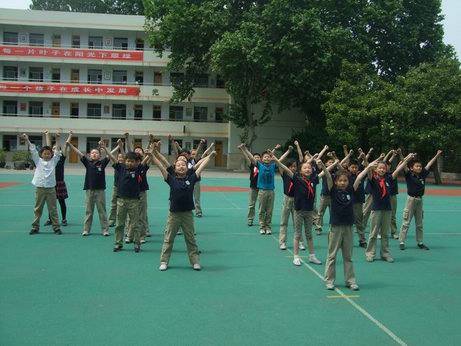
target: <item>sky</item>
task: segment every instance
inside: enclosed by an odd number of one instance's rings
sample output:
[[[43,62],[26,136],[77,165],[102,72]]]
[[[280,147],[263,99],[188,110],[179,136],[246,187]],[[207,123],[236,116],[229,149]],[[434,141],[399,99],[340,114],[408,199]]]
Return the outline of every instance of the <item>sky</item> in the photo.
[[[461,58],[461,0],[442,0],[442,12],[445,17],[444,24],[444,33],[445,31],[444,40],[445,42],[454,46],[458,56],[458,58]],[[0,8],[13,8],[24,9],[28,8],[31,1],[29,0],[0,0]]]

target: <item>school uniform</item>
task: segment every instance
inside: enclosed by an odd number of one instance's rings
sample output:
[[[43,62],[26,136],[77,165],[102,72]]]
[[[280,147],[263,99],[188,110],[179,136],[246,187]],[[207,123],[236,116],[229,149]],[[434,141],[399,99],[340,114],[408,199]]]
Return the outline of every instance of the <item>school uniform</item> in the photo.
[[[391,221],[390,228],[391,236],[394,237],[397,233],[397,223],[396,218],[397,204],[398,186],[398,182],[397,178],[393,179],[393,183],[391,187],[390,204],[391,202]]]
[[[35,145],[31,144],[29,149],[31,153],[31,157],[35,165],[34,175],[31,183],[36,187],[34,213],[34,219],[32,225],[32,230],[38,232],[40,225],[40,220],[45,203],[46,203],[49,213],[53,229],[56,233],[60,228],[56,204],[57,197],[56,196],[56,182],[55,169],[61,157],[61,152],[56,152],[55,150],[53,157],[48,161],[43,160],[39,155]]]
[[[131,225],[130,226],[135,245],[140,246],[141,233],[139,220],[140,214],[139,205],[140,207],[140,198],[141,168],[140,166],[130,169],[127,168],[125,164],[113,164],[114,170],[118,171],[117,200],[117,212],[115,232],[115,245],[120,248],[123,246],[123,235],[128,215]]]
[[[405,242],[410,224],[413,217],[415,218],[416,234],[416,240],[417,244],[423,243],[423,198],[425,191],[425,180],[429,174],[429,171],[424,168],[419,175],[409,170],[405,174],[405,178],[407,186],[407,195],[408,193],[406,204],[403,213],[403,221],[400,232],[399,239],[401,243]]]
[[[358,186],[357,190],[353,191],[353,206],[354,224],[361,243],[366,242],[365,233],[365,227],[363,221],[363,205],[365,201],[365,192],[364,181],[362,180]],[[356,174],[351,174],[349,177],[349,186],[353,187],[358,175]]]
[[[111,207],[108,222],[109,220],[109,226],[115,226],[116,221],[117,201],[117,193],[118,175],[118,171],[114,170],[114,182],[112,192],[111,203]]]
[[[258,177],[257,185],[259,192],[258,191],[259,205],[259,219],[260,229],[266,232],[271,232],[271,226],[274,201],[275,180],[276,164],[273,162],[266,164],[257,161],[257,167],[259,172]]]
[[[259,190],[257,186],[258,176],[259,171],[257,166],[252,163],[248,166],[250,173],[249,179],[250,183],[249,201],[247,218],[250,225],[251,223],[252,225],[255,214],[255,208]]]
[[[85,235],[90,232],[93,218],[94,207],[96,205],[103,234],[108,233],[108,224],[106,212],[105,190],[106,188],[105,173],[105,169],[110,160],[107,157],[100,160],[92,161],[85,156],[80,159],[86,169],[84,185],[84,189],[86,192],[86,213],[84,223],[84,227],[83,231]]]
[[[347,188],[343,190],[337,189],[334,185],[330,191],[331,202],[330,213],[330,230],[328,236],[328,255],[325,270],[325,280],[326,284],[334,284],[336,276],[336,256],[338,251],[341,250],[343,258],[344,274],[346,285],[355,285],[356,281],[352,261],[353,237],[352,227],[355,221],[354,216],[355,192],[352,185],[350,183]]]
[[[169,172],[165,181],[170,187],[170,206],[166,224],[163,244],[160,258],[160,262],[168,263],[170,258],[175,237],[180,227],[183,232],[186,244],[189,260],[192,265],[199,262],[199,255],[195,237],[193,213],[194,207],[193,192],[196,182],[200,180],[193,170],[189,170],[184,178],[180,178]]]
[[[319,205],[317,212],[317,214],[315,220],[315,227],[318,232],[322,230],[323,224],[323,219],[325,212],[327,208],[330,208],[331,203],[331,199],[328,188],[327,183],[325,179],[322,179],[322,186]],[[332,177],[334,181],[334,169],[331,173]]]
[[[64,167],[66,159],[67,158],[62,154],[57,164],[55,169],[56,187],[55,186],[57,200],[60,206],[62,220],[66,220],[67,212],[67,208],[65,200],[68,198],[68,194],[67,187],[64,180]],[[49,214],[49,220],[51,223],[51,218]]]
[[[148,230],[147,202],[147,192],[149,189],[147,178],[147,172],[149,169],[149,165],[140,165],[137,167],[139,168],[140,182],[139,205],[138,210],[139,208],[139,217],[138,219],[141,237],[141,239],[145,238]],[[133,224],[130,218],[128,222],[127,232],[127,236],[129,242],[133,240],[133,234],[132,230],[133,228]]]
[[[370,187],[367,179],[364,184],[365,188],[365,201],[363,205],[362,214],[362,223],[365,230],[367,227],[369,218],[370,218],[373,200],[373,196],[370,192]]]
[[[306,177],[299,173],[295,173],[293,176],[294,191],[294,224],[295,232],[294,239],[299,242],[302,238],[302,229],[304,224],[306,240],[308,241],[312,239],[312,234],[311,232],[313,223],[315,198],[316,192],[316,187],[319,182],[318,176],[314,171],[310,177]]]
[[[381,249],[380,254],[383,259],[388,260],[392,259],[389,248],[389,242],[388,235],[391,219],[391,210],[390,195],[393,182],[392,174],[387,173],[382,177],[375,175],[370,179],[368,179],[369,186],[372,197],[371,218],[371,230],[367,247],[365,252],[367,259],[372,259],[375,257],[377,236],[381,233]]]
[[[201,201],[201,188],[200,181],[197,181],[194,187],[193,195],[194,201],[195,213],[197,216],[201,216],[202,214]],[[196,163],[195,159],[191,159],[188,163],[188,170],[193,169]]]
[[[287,233],[287,228],[290,215],[293,221],[294,226],[294,186],[292,178],[285,172],[283,172],[282,177],[284,192],[284,197],[281,216],[279,236],[279,245],[286,243]]]

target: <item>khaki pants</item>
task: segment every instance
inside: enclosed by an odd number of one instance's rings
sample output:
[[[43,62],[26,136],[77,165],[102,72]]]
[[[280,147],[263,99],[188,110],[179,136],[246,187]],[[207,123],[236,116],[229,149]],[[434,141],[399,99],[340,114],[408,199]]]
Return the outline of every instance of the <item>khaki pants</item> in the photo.
[[[274,201],[274,197],[275,195],[274,190],[259,190],[258,196],[259,200],[259,220],[260,228],[266,230],[271,230],[272,215],[273,211]]]
[[[318,230],[322,228],[323,224],[323,217],[327,208],[329,208],[331,204],[331,196],[321,195],[320,200],[317,217],[316,218],[315,228]]]
[[[94,208],[96,204],[96,206],[98,211],[100,223],[101,224],[102,232],[108,231],[108,223],[106,214],[105,191],[101,189],[99,190],[86,190],[86,213],[84,223],[84,232],[90,232],[93,219]]]
[[[49,188],[40,187],[36,187],[35,199],[34,214],[34,219],[31,227],[35,230],[39,230],[40,226],[40,221],[45,203],[46,203],[49,213],[50,219],[52,223],[53,230],[56,230],[60,229],[58,216],[56,202],[57,200],[56,195],[56,191],[55,187]]]
[[[368,194],[363,205],[363,217],[362,221],[363,227],[365,230],[367,228],[368,220],[370,216],[371,212],[372,203],[373,199],[371,194]]]
[[[312,238],[312,222],[314,215],[314,211],[301,211],[303,210],[297,211],[295,209],[294,214],[294,240],[298,242],[302,240],[302,230],[304,225],[305,236],[308,243]]]
[[[286,195],[284,195],[284,199],[282,207],[281,220],[280,224],[279,239],[279,244],[286,243],[287,235],[287,229],[288,223],[290,216],[291,215],[293,222],[293,227],[294,225],[294,197],[290,197]]]
[[[258,195],[259,191],[260,190],[256,189],[251,188],[249,194],[248,216],[248,221],[253,221],[255,214],[255,208]]]
[[[391,216],[391,210],[372,210],[371,213],[371,230],[367,247],[365,252],[367,257],[375,258],[377,237],[381,233],[381,249],[380,253],[382,258],[386,258],[391,257],[389,249],[389,243],[388,234],[390,226]]]
[[[148,226],[147,205],[147,191],[143,191],[139,193],[138,222],[138,226],[141,238],[145,237],[148,230]],[[133,240],[133,223],[129,215],[127,222],[127,236],[129,240]]]
[[[356,230],[356,231],[359,236],[360,241],[366,241],[365,236],[364,230],[365,228],[363,224],[363,203],[354,203],[353,205],[354,219],[354,223]]]
[[[189,260],[192,265],[199,262],[199,258],[198,249],[194,235],[194,223],[192,211],[185,212],[169,212],[166,225],[163,244],[160,259],[161,262],[168,263],[171,255],[176,234],[180,228],[182,229],[186,244]]]
[[[123,237],[127,216],[129,216],[131,223],[132,227],[132,231],[134,239],[134,243],[138,245],[140,244],[140,238],[139,215],[139,199],[135,198],[122,198],[118,197],[117,200],[117,217],[115,231],[115,245],[119,246],[123,246]]]
[[[196,216],[197,215],[201,215],[202,213],[200,198],[201,196],[201,188],[200,181],[197,181],[194,186],[193,195],[195,211]]]
[[[325,270],[325,282],[328,284],[334,284],[336,276],[336,260],[337,252],[341,249],[343,258],[344,274],[345,281],[347,285],[356,284],[356,281],[352,261],[353,237],[352,226],[338,226],[332,225],[328,237],[328,255]]]
[[[403,213],[403,222],[401,227],[400,234],[399,238],[400,242],[405,242],[411,221],[413,217],[415,218],[416,234],[416,241],[418,244],[423,242],[423,218],[424,214],[423,209],[423,199],[420,197],[414,197],[408,196],[405,207]]]
[[[111,203],[111,207],[108,221],[110,225],[115,225],[116,221],[117,207],[117,189],[116,185],[114,185],[112,191]]]
[[[392,195],[390,196],[391,212],[391,221],[390,228],[391,234],[392,236],[396,234],[397,232],[396,214],[397,206],[397,195]]]

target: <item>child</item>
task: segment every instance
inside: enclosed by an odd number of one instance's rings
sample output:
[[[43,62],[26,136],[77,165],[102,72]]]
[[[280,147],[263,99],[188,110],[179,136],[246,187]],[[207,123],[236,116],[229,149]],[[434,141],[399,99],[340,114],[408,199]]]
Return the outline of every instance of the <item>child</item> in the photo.
[[[111,203],[111,207],[109,217],[109,227],[114,227],[116,223],[116,218],[117,212],[116,214],[117,206],[117,193],[118,175],[118,171],[114,171],[114,183],[112,193]],[[126,163],[125,162],[125,155],[122,151],[118,153],[117,158],[117,163],[122,164]]]
[[[353,194],[353,200],[354,222],[357,234],[359,235],[359,246],[365,248],[367,244],[364,231],[365,228],[363,224],[363,215],[362,211],[365,200],[364,179],[361,179],[358,184],[357,188],[354,189]],[[357,160],[351,160],[348,168],[349,174],[349,186],[355,186],[355,182],[360,175],[364,170],[362,169],[360,173],[360,167]],[[358,157],[361,158],[361,155]]]
[[[99,148],[95,148],[90,151],[89,159],[75,147],[71,143],[72,135],[72,131],[71,131],[67,140],[69,146],[80,158],[80,160],[86,169],[84,185],[84,189],[86,192],[86,208],[84,224],[82,236],[88,236],[90,232],[93,218],[94,207],[96,205],[98,212],[103,236],[109,236],[108,227],[108,223],[106,214],[105,191],[106,186],[105,175],[105,169],[110,160],[108,157],[101,159]]]
[[[304,224],[305,234],[307,241],[309,252],[309,262],[316,264],[321,264],[321,262],[316,258],[313,243],[312,235],[311,231],[313,223],[313,210],[315,198],[315,194],[316,186],[319,182],[319,176],[323,176],[323,172],[319,175],[313,170],[310,162],[302,162],[299,173],[298,172],[294,173],[287,167],[280,162],[276,157],[272,155],[272,158],[278,166],[282,169],[293,179],[294,197],[294,217],[295,231],[293,251],[294,255],[293,264],[297,266],[301,266],[301,260],[299,256],[299,242],[301,238],[303,224]],[[321,160],[317,160],[317,164],[320,169],[325,170],[326,168]]]
[[[51,147],[45,145],[38,154],[35,146],[31,143],[27,134],[23,134],[22,137],[26,142],[31,153],[32,159],[36,166],[32,183],[36,188],[34,214],[35,215],[29,235],[39,234],[40,220],[45,202],[46,203],[50,216],[54,233],[58,235],[62,234],[59,225],[56,203],[56,188],[55,168],[60,159],[61,155],[58,144],[53,154]]]
[[[158,158],[158,154],[154,145],[153,148],[153,161],[158,167],[164,178],[166,183],[170,186],[170,205],[164,237],[164,241],[161,253],[159,270],[163,271],[167,270],[169,261],[173,247],[175,237],[179,229],[182,228],[184,235],[188,252],[189,260],[194,270],[201,270],[201,266],[199,262],[199,254],[194,235],[194,221],[192,211],[194,209],[193,194],[194,185],[200,178],[201,173],[209,162],[211,158],[215,156],[216,152],[213,152],[203,160],[199,167],[194,171],[188,169],[186,160],[177,160],[174,164],[174,173],[169,173]]]
[[[397,230],[396,214],[397,206],[398,185],[398,181],[397,176],[392,182],[390,197],[391,209],[391,222],[390,226],[391,238],[398,239]],[[392,163],[397,155],[397,151],[391,150],[390,158],[385,161],[388,167],[388,171],[392,174]],[[401,156],[401,151],[400,154]],[[403,161],[403,156],[402,159]]]
[[[371,230],[368,243],[365,254],[367,262],[373,262],[376,250],[376,240],[379,233],[381,236],[381,258],[388,263],[395,262],[389,250],[388,233],[390,227],[391,217],[391,211],[390,196],[393,180],[397,177],[399,172],[403,169],[403,164],[396,168],[392,175],[387,172],[387,164],[381,159],[385,156],[382,154],[378,160],[370,167],[376,170],[368,169],[368,179],[371,195],[372,193]],[[413,157],[411,153],[404,159],[405,164]]]
[[[429,174],[429,170],[443,152],[439,149],[436,154],[427,164],[423,169],[420,159],[413,159],[406,168],[404,165],[408,196],[403,214],[403,224],[402,224],[399,238],[401,250],[405,250],[405,242],[410,223],[414,215],[415,218],[416,232],[416,240],[418,248],[425,250],[430,250],[423,242],[423,198],[425,190],[425,179]]]
[[[255,214],[255,208],[259,191],[257,187],[258,176],[259,172],[257,166],[257,164],[253,164],[251,160],[248,158],[247,154],[243,149],[243,144],[237,146],[241,151],[248,164],[248,167],[250,174],[249,178],[250,182],[249,203],[248,208],[248,212],[247,216],[248,226],[252,226]],[[251,154],[255,162],[259,162],[261,159],[260,153]]]
[[[331,175],[326,169],[325,174],[327,182],[327,186],[331,196],[330,230],[328,238],[328,255],[325,268],[325,276],[326,288],[329,290],[334,290],[334,283],[336,276],[336,258],[337,252],[341,249],[343,258],[344,274],[346,286],[355,291],[359,290],[355,276],[352,261],[353,236],[352,229],[354,222],[354,204],[355,206],[354,196],[368,172],[368,168],[359,173],[355,178],[351,179],[347,171],[338,171],[335,176],[334,183]],[[356,163],[352,162],[349,167],[349,169]]]

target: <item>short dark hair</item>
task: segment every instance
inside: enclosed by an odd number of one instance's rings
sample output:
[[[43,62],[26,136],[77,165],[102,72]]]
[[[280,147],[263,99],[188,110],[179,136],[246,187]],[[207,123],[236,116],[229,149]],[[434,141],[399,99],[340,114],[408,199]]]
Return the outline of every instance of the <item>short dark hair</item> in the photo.
[[[348,178],[349,178],[350,174],[347,170],[341,169],[336,172],[335,171],[334,179],[335,181],[340,178],[338,177],[345,176]]]
[[[257,155],[260,156],[262,155],[259,153],[255,152],[254,154],[253,152],[253,156]]]
[[[134,152],[129,152],[127,153],[126,154],[125,159],[128,160],[134,160],[134,161],[138,160],[139,155]]]
[[[188,150],[182,150],[180,151],[178,156],[182,155],[180,154],[184,155],[185,154],[190,155],[190,151]]]
[[[297,165],[297,161],[293,159],[289,158],[291,159],[287,159],[286,163],[286,167],[289,167],[296,163]]]
[[[408,162],[408,166],[410,169],[414,167],[413,166],[417,163],[422,164],[422,161],[418,158],[417,157],[412,159]]]
[[[141,147],[143,146],[137,145],[135,147],[134,145],[133,151],[137,149],[141,149],[141,150],[144,154],[144,149]]]
[[[43,146],[40,150],[39,152],[40,156],[41,156],[43,152],[47,150],[48,151],[53,152],[52,148],[49,146]]]
[[[359,164],[358,160],[355,159],[351,159],[349,162],[349,166],[354,165],[360,166],[359,165]]]
[[[330,160],[335,161],[335,158],[333,156],[329,155],[325,156],[324,162],[325,161],[326,162]]]

